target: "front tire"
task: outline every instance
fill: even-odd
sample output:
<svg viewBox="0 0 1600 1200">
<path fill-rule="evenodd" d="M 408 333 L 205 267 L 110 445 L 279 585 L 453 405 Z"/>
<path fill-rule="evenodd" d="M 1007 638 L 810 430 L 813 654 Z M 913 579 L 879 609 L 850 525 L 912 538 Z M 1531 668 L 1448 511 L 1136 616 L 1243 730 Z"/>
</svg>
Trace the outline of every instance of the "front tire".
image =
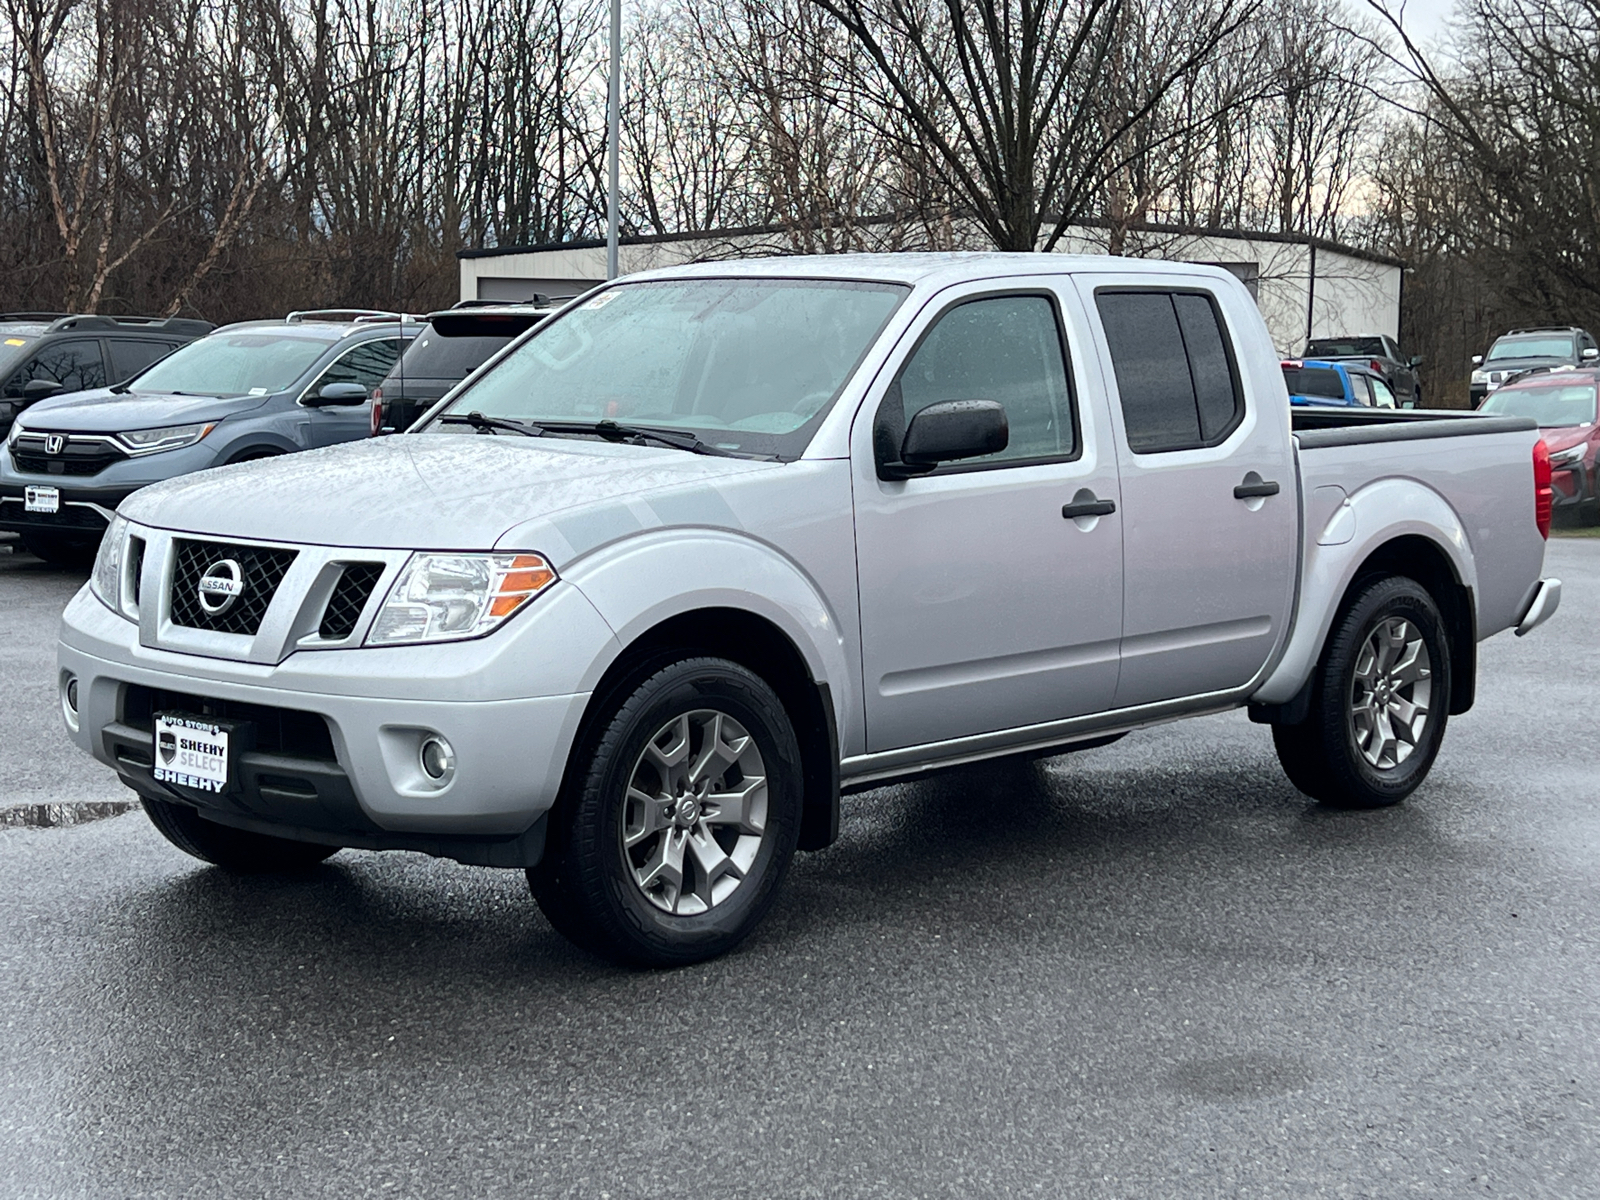
<svg viewBox="0 0 1600 1200">
<path fill-rule="evenodd" d="M 649 675 L 602 717 L 569 778 L 569 790 L 551 814 L 545 857 L 527 876 L 541 910 L 560 933 L 590 952 L 630 965 L 672 967 L 705 960 L 729 951 L 749 934 L 771 906 L 797 843 L 802 807 L 802 764 L 798 742 L 780 699 L 763 679 L 731 661 L 699 656 L 671 663 Z"/>
<path fill-rule="evenodd" d="M 194 857 L 225 869 L 241 873 L 294 873 L 308 870 L 338 851 L 338 847 L 297 841 L 237 829 L 208 820 L 186 805 L 141 796 L 143 806 L 152 824 L 173 845 Z"/>
<path fill-rule="evenodd" d="M 1419 786 L 1432 767 L 1444 735 L 1451 691 L 1451 663 L 1442 618 L 1429 592 L 1409 577 L 1391 576 L 1368 583 L 1341 613 L 1313 676 L 1310 715 L 1301 724 L 1273 726 L 1274 745 L 1290 782 L 1307 795 L 1334 807 L 1371 808 L 1396 805 Z"/>
<path fill-rule="evenodd" d="M 20 538 L 25 548 L 35 556 L 52 565 L 76 568 L 87 567 L 93 565 L 100 538 L 92 536 L 87 538 L 67 536 L 50 533 L 29 531 L 21 534 Z"/>
</svg>

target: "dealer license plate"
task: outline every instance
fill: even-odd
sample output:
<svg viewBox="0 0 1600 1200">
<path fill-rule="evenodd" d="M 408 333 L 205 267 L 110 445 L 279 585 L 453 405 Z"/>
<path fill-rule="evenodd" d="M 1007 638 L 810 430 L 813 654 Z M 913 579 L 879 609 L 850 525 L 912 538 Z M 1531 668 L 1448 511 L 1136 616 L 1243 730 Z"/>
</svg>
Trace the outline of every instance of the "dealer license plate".
<svg viewBox="0 0 1600 1200">
<path fill-rule="evenodd" d="M 58 488 L 46 486 L 27 486 L 25 490 L 25 511 L 32 513 L 57 513 L 60 509 L 60 493 Z"/>
<path fill-rule="evenodd" d="M 206 719 L 170 714 L 156 714 L 154 726 L 154 762 L 153 777 L 158 781 L 216 793 L 222 792 L 228 786 L 230 730 Z"/>
</svg>

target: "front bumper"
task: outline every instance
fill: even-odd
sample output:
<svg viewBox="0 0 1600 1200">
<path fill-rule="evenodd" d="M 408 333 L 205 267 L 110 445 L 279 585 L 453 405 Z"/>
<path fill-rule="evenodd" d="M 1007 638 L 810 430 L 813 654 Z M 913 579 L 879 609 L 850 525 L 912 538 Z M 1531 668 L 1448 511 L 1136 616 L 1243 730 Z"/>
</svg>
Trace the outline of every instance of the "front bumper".
<svg viewBox="0 0 1600 1200">
<path fill-rule="evenodd" d="M 608 658 L 614 635 L 578 589 L 559 583 L 495 635 L 466 642 L 379 648 L 359 647 L 359 629 L 341 649 L 298 649 L 295 641 L 265 658 L 221 654 L 222 635 L 202 635 L 194 649 L 173 649 L 195 632 L 173 627 L 163 599 L 172 574 L 162 569 L 160 544 L 153 538 L 142 575 L 147 608 L 139 625 L 113 612 L 83 588 L 64 610 L 58 659 L 68 735 L 141 795 L 189 804 L 222 823 L 337 845 L 411 849 L 488 865 L 530 865 L 542 843 L 541 818 L 557 797 L 573 740 L 591 694 L 584 685 L 594 664 Z M 153 713 L 171 711 L 249 723 L 260 736 L 237 751 L 229 773 L 235 787 L 219 795 L 154 779 Z M 425 777 L 419 759 L 422 742 L 432 734 L 446 738 L 454 753 L 454 774 L 440 785 Z M 302 601 L 287 579 L 262 626 L 288 622 Z M 68 682 L 76 682 L 76 713 L 64 703 Z M 385 588 L 380 585 L 361 620 L 369 622 Z M 262 638 L 240 644 L 260 649 Z"/>
<path fill-rule="evenodd" d="M 64 471 L 22 470 L 9 446 L 0 451 L 0 528 L 16 532 L 50 532 L 98 539 L 123 500 L 145 486 L 216 465 L 217 455 L 215 447 L 203 441 L 191 446 L 144 456 L 117 459 L 94 474 L 69 474 Z M 25 512 L 25 490 L 28 486 L 57 488 L 61 499 L 60 512 L 52 514 Z M 103 441 L 103 435 L 82 435 Z"/>
<path fill-rule="evenodd" d="M 1595 497 L 1591 482 L 1591 472 L 1586 464 L 1580 462 L 1574 465 L 1556 468 L 1552 474 L 1552 507 L 1560 508 L 1580 505 Z"/>
<path fill-rule="evenodd" d="M 63 485 L 60 477 L 50 477 L 34 486 L 57 487 L 61 494 L 60 509 L 54 513 L 27 512 L 25 506 L 25 486 L 0 483 L 0 529 L 16 532 L 42 532 L 98 538 L 107 527 L 118 506 L 136 487 L 106 488 L 79 488 Z"/>
</svg>

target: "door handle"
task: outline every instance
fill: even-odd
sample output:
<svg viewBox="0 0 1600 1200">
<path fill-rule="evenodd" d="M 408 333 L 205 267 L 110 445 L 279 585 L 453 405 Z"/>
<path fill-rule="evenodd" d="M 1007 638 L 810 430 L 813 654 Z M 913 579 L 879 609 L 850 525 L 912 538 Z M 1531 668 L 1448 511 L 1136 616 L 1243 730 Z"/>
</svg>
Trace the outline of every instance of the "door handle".
<svg viewBox="0 0 1600 1200">
<path fill-rule="evenodd" d="M 1233 490 L 1233 494 L 1236 499 L 1247 499 L 1272 496 L 1280 493 L 1280 484 L 1275 481 L 1258 481 L 1252 482 L 1246 482 L 1236 486 Z"/>
<path fill-rule="evenodd" d="M 1061 515 L 1067 519 L 1105 516 L 1113 514 L 1116 510 L 1115 502 L 1111 500 L 1092 499 L 1080 501 L 1075 498 L 1074 502 L 1063 506 Z"/>
</svg>

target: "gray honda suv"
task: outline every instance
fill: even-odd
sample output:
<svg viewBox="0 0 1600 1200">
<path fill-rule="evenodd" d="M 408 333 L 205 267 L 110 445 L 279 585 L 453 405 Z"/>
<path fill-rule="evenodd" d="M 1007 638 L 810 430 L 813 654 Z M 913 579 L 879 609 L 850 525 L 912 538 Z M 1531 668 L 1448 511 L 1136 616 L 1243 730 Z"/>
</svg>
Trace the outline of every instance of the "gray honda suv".
<svg viewBox="0 0 1600 1200">
<path fill-rule="evenodd" d="M 291 313 L 283 319 L 228 325 L 181 348 L 123 384 L 41 400 L 13 423 L 0 459 L 0 529 L 18 532 L 28 550 L 51 562 L 78 562 L 91 555 L 120 501 L 141 487 L 193 471 L 363 438 L 370 434 L 369 395 L 421 327 L 409 318 L 359 309 Z"/>
</svg>

